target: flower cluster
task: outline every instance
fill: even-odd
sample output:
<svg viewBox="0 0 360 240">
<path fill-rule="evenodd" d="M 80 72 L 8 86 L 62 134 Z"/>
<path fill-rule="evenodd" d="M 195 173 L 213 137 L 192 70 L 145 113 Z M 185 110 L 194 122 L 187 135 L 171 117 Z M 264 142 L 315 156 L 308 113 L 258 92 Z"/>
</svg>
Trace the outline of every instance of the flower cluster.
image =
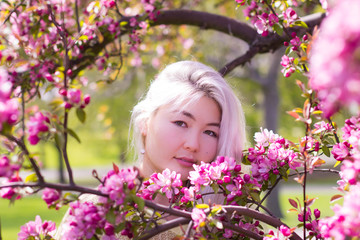
<svg viewBox="0 0 360 240">
<path fill-rule="evenodd" d="M 13 174 L 18 171 L 20 169 L 20 165 L 16 163 L 11 163 L 10 159 L 5 155 L 0 155 L 0 177 L 4 177 L 9 178 L 15 175 Z"/>
<path fill-rule="evenodd" d="M 71 89 L 68 91 L 61 91 L 61 95 L 66 96 L 67 100 L 65 103 L 65 107 L 66 109 L 70 109 L 75 106 L 77 106 L 81 108 L 85 108 L 90 102 L 91 98 L 90 95 L 87 94 L 83 95 L 82 91 L 79 89 Z"/>
<path fill-rule="evenodd" d="M 47 188 L 45 188 L 42 195 L 42 199 L 46 202 L 47 206 L 50 207 L 56 204 L 56 202 L 60 199 L 61 195 L 61 192 L 55 189 Z"/>
<path fill-rule="evenodd" d="M 18 240 L 25 240 L 32 239 L 36 240 L 47 239 L 52 239 L 54 236 L 56 228 L 55 223 L 50 221 L 42 221 L 40 216 L 36 215 L 35 221 L 31 221 L 22 226 L 20 231 L 18 234 Z"/>
<path fill-rule="evenodd" d="M 105 225 L 105 220 L 104 218 L 105 214 L 103 210 L 99 207 L 90 202 L 81 202 L 78 201 L 70 203 L 69 215 L 66 219 L 66 221 L 64 224 L 64 229 L 62 239 L 66 240 L 77 239 L 84 239 L 82 238 L 90 239 L 94 235 L 97 228 L 103 229 Z"/>
<path fill-rule="evenodd" d="M 319 229 L 321 233 L 323 238 L 332 238 L 338 240 L 343 240 L 349 237 L 360 237 L 360 202 L 356 200 L 360 198 L 360 185 L 358 184 L 351 187 L 350 191 L 344 197 L 343 206 L 337 205 L 333 207 L 334 212 L 334 216 L 320 220 L 319 225 Z"/>
<path fill-rule="evenodd" d="M 36 115 L 30 117 L 27 125 L 28 129 L 28 135 L 29 133 L 28 139 L 30 143 L 30 144 L 35 145 L 40 141 L 40 135 L 49 131 L 49 127 L 50 121 L 48 117 L 46 116 L 41 112 L 38 112 L 34 114 Z"/>
<path fill-rule="evenodd" d="M 255 140 L 256 144 L 254 148 L 249 148 L 248 151 L 247 159 L 251 164 L 251 170 L 253 178 L 260 182 L 264 181 L 268 181 L 271 174 L 276 176 L 280 174 L 284 175 L 286 172 L 282 171 L 287 168 L 295 169 L 302 165 L 297 160 L 299 155 L 291 149 L 288 141 L 280 136 L 266 129 L 261 129 L 261 132 L 255 133 Z"/>
<path fill-rule="evenodd" d="M 5 187 L 0 189 L 0 197 L 6 199 L 20 199 L 22 195 L 21 194 L 21 188 L 9 187 Z M 6 186 L 7 185 L 14 183 L 21 183 L 23 182 L 21 178 L 18 176 L 14 175 L 2 181 L 2 185 Z"/>
<path fill-rule="evenodd" d="M 19 115 L 19 110 L 18 112 L 19 105 L 17 99 L 13 98 L 11 98 L 11 94 L 13 85 L 9 80 L 7 71 L 3 68 L 0 68 L 0 131 L 2 131 L 4 127 L 4 124 L 12 125 L 16 123 L 18 119 Z M 0 52 L 0 61 L 1 59 L 1 50 Z"/>
<path fill-rule="evenodd" d="M 342 162 L 341 171 L 341 176 L 344 181 L 350 184 L 356 184 L 360 179 L 360 165 L 359 167 L 360 159 L 360 145 L 359 141 L 360 137 L 360 117 L 353 117 L 346 120 L 343 129 L 342 127 L 343 135 L 343 142 L 337 143 L 333 148 L 332 153 L 335 159 Z"/>
<path fill-rule="evenodd" d="M 251 22 L 255 27 L 257 30 L 257 32 L 263 36 L 267 36 L 269 33 L 269 31 L 274 25 L 275 24 L 279 22 L 279 19 L 277 15 L 271 12 L 269 8 L 260 4 L 253 0 L 250 4 L 244 11 L 244 15 L 248 18 L 249 18 Z"/>
<path fill-rule="evenodd" d="M 312 45 L 312 49 L 310 59 L 310 83 L 312 88 L 318 91 L 318 96 L 322 103 L 322 109 L 327 117 L 333 115 L 340 107 L 355 106 L 360 103 L 360 73 L 358 53 L 360 49 L 360 29 L 356 23 L 360 21 L 360 5 L 359 1 L 346 0 L 342 1 L 337 1 L 329 15 L 322 23 L 320 31 L 317 37 Z M 338 47 L 331 47 L 335 45 Z"/>
<path fill-rule="evenodd" d="M 181 175 L 177 173 L 174 171 L 170 171 L 169 169 L 165 169 L 162 173 L 154 173 L 151 175 L 149 180 L 145 181 L 143 184 L 144 188 L 142 189 L 138 195 L 144 198 L 145 199 L 151 200 L 153 196 L 156 191 L 159 191 L 164 194 L 169 200 L 174 199 L 174 196 L 178 195 L 180 191 L 179 188 L 182 187 Z"/>
<path fill-rule="evenodd" d="M 197 208 L 193 208 L 191 215 L 193 222 L 194 223 L 193 228 L 198 230 L 200 228 L 205 226 L 206 224 L 206 222 L 205 224 L 207 216 L 206 213 L 205 214 L 204 210 Z"/>
<path fill-rule="evenodd" d="M 100 184 L 98 188 L 103 194 L 108 194 L 110 199 L 116 204 L 119 205 L 123 204 L 126 197 L 128 193 L 134 189 L 138 183 L 137 180 L 138 175 L 138 171 L 133 168 L 128 168 L 119 170 L 118 168 L 114 166 L 114 170 L 109 171 L 106 176 L 102 179 L 103 184 Z"/>
<path fill-rule="evenodd" d="M 289 239 L 291 237 L 292 233 L 291 228 L 290 230 L 287 226 L 281 225 L 278 230 L 279 231 L 274 232 L 273 230 L 269 230 L 268 234 L 262 239 L 266 240 L 272 240 L 285 239 Z"/>
</svg>

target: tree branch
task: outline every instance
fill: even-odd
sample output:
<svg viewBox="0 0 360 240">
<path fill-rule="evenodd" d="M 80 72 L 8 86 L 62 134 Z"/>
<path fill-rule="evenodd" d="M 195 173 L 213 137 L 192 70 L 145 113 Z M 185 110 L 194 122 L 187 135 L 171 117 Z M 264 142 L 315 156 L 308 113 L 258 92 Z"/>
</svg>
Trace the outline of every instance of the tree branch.
<svg viewBox="0 0 360 240">
<path fill-rule="evenodd" d="M 40 171 L 40 169 L 36 162 L 34 158 L 30 157 L 30 153 L 27 148 L 25 144 L 22 141 L 11 135 L 7 135 L 3 134 L 6 138 L 13 142 L 17 144 L 29 159 L 30 162 L 35 172 L 39 182 L 42 183 L 44 183 L 45 182 L 43 177 Z"/>
<path fill-rule="evenodd" d="M 248 24 L 220 15 L 205 12 L 190 10 L 179 9 L 175 10 L 162 10 L 158 16 L 156 21 L 150 23 L 150 26 L 169 25 L 182 25 L 197 26 L 205 30 L 213 30 L 221 32 L 244 41 L 249 44 L 250 48 L 246 54 L 236 59 L 229 63 L 219 71 L 225 75 L 232 71 L 235 67 L 242 65 L 248 61 L 257 53 L 264 53 L 276 50 L 281 47 L 284 41 L 289 39 L 287 36 L 280 36 L 275 33 L 271 33 L 268 37 L 263 37 L 257 34 L 256 30 Z M 95 57 L 105 48 L 105 46 L 115 39 L 109 34 L 103 33 L 104 38 L 102 42 L 95 40 L 91 41 L 84 45 L 82 52 L 84 57 L 76 59 L 72 59 L 69 66 L 73 66 L 74 77 L 79 72 L 94 62 Z M 311 32 L 314 26 L 319 24 L 325 16 L 324 14 L 314 14 L 301 18 L 310 28 L 306 29 L 299 27 L 290 28 L 290 30 L 303 33 L 307 32 Z M 119 20 L 119 24 L 129 22 L 131 18 L 140 18 L 143 16 L 132 16 L 128 17 L 124 17 Z M 131 29 L 129 24 L 121 24 L 125 26 L 119 37 L 120 37 L 129 33 Z"/>
<path fill-rule="evenodd" d="M 151 22 L 151 26 L 156 26 L 164 24 L 167 25 L 182 25 L 197 26 L 205 30 L 209 29 L 218 31 L 237 38 L 242 40 L 250 44 L 255 40 L 258 34 L 255 29 L 248 24 L 236 20 L 232 18 L 206 12 L 191 10 L 178 9 L 176 10 L 169 10 L 161 11 L 160 15 L 156 18 L 158 19 L 152 23 Z"/>
<path fill-rule="evenodd" d="M 105 197 L 108 197 L 108 195 L 104 194 L 97 190 L 91 188 L 83 187 L 77 185 L 61 184 L 50 183 L 46 182 L 41 182 L 43 183 L 37 182 L 39 183 L 26 183 L 28 184 L 22 183 L 8 183 L 10 184 L 0 186 L 0 189 L 5 188 L 11 187 L 12 188 L 18 187 L 25 188 L 25 187 L 38 188 L 42 189 L 43 188 L 51 188 L 64 191 L 75 191 L 81 193 L 87 193 Z"/>
<path fill-rule="evenodd" d="M 277 218 L 267 215 L 252 209 L 246 207 L 240 206 L 223 206 L 223 209 L 227 211 L 235 211 L 240 214 L 243 215 L 248 216 L 261 221 L 267 224 L 276 228 L 278 228 L 282 225 L 288 226 Z M 301 238 L 294 232 L 292 237 L 291 238 L 291 239 L 296 240 L 301 240 Z"/>
<path fill-rule="evenodd" d="M 154 236 L 158 234 L 166 231 L 173 228 L 177 227 L 181 225 L 188 224 L 191 220 L 191 219 L 181 217 L 183 218 L 177 218 L 166 222 L 166 223 L 159 225 L 158 225 L 151 230 L 150 231 L 146 231 L 137 238 L 135 239 L 139 240 L 142 240 L 149 239 Z"/>
<path fill-rule="evenodd" d="M 239 57 L 228 63 L 222 68 L 219 71 L 219 72 L 222 76 L 226 76 L 227 74 L 237 67 L 241 65 L 244 65 L 245 63 L 250 61 L 259 51 L 260 50 L 256 47 L 251 47 L 245 54 Z"/>
</svg>

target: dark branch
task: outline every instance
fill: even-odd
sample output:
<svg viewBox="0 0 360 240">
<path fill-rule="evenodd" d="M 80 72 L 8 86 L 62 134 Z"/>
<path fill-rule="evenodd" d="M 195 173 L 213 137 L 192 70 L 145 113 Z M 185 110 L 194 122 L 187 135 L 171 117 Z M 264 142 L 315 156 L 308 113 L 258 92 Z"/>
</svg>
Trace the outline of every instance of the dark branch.
<svg viewBox="0 0 360 240">
<path fill-rule="evenodd" d="M 235 19 L 211 13 L 198 11 L 177 9 L 178 10 L 170 10 L 162 11 L 155 21 L 150 25 L 155 26 L 164 24 L 167 25 L 182 25 L 197 26 L 203 29 L 207 30 L 209 29 L 218 31 L 237 38 L 242 40 L 250 44 L 255 40 L 258 34 L 254 28 L 247 24 L 236 20 Z"/>
<path fill-rule="evenodd" d="M 263 237 L 254 232 L 247 230 L 237 226 L 237 225 L 224 222 L 223 225 L 226 229 L 229 229 L 245 235 L 251 238 L 252 239 L 260 240 L 264 238 Z"/>
<path fill-rule="evenodd" d="M 146 231 L 137 238 L 135 239 L 139 240 L 142 240 L 149 239 L 154 236 L 158 234 L 166 231 L 173 228 L 177 227 L 181 225 L 188 224 L 191 220 L 187 218 L 178 218 L 171 220 L 166 222 L 166 223 L 159 225 L 158 225 L 151 230 L 150 231 Z"/>
<path fill-rule="evenodd" d="M 219 73 L 223 76 L 225 76 L 234 69 L 239 66 L 241 66 L 250 61 L 259 51 L 259 49 L 255 47 L 254 48 L 250 48 L 245 54 L 235 59 L 229 63 L 227 63 L 224 67 L 219 70 Z"/>
<path fill-rule="evenodd" d="M 41 183 L 40 182 L 36 183 L 27 183 L 29 184 L 21 183 L 8 183 L 10 184 L 0 186 L 0 189 L 9 187 L 14 188 L 18 187 L 25 188 L 25 187 L 38 188 L 42 189 L 48 187 L 46 188 L 51 188 L 64 191 L 75 191 L 81 193 L 87 193 L 105 197 L 108 197 L 108 195 L 104 194 L 97 190 L 91 188 L 83 187 L 77 185 L 61 184 L 49 183 L 45 182 Z"/>
<path fill-rule="evenodd" d="M 287 225 L 278 219 L 278 218 L 270 216 L 252 209 L 246 208 L 248 207 L 238 206 L 223 206 L 223 210 L 224 209 L 229 212 L 234 211 L 242 215 L 248 216 L 261 221 L 272 226 L 276 228 L 278 228 L 282 225 L 286 226 Z M 292 238 L 290 239 L 297 240 L 301 240 L 301 239 L 294 231 Z"/>
</svg>

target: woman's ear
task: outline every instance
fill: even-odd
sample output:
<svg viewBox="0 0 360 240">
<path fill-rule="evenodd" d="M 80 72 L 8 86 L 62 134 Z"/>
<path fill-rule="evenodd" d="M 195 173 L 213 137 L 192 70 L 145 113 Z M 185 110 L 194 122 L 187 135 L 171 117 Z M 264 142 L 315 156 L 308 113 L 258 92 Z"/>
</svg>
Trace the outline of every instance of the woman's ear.
<svg viewBox="0 0 360 240">
<path fill-rule="evenodd" d="M 148 126 L 148 120 L 144 120 L 146 121 L 142 122 L 141 127 L 141 134 L 144 138 L 145 137 L 147 136 Z"/>
</svg>

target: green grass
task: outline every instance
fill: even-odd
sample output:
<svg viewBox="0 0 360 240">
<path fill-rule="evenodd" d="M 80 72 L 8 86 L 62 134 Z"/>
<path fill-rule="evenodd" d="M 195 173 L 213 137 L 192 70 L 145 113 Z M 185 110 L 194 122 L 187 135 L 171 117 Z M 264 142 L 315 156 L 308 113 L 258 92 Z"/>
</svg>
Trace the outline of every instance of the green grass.
<svg viewBox="0 0 360 240">
<path fill-rule="evenodd" d="M 317 208 L 321 211 L 321 218 L 326 217 L 332 216 L 334 213 L 331 208 L 336 204 L 342 205 L 342 199 L 340 199 L 334 203 L 330 203 L 331 197 L 336 194 L 333 193 L 339 194 L 330 188 L 328 192 L 324 191 L 319 191 L 317 192 L 313 190 L 308 192 L 308 198 L 316 198 L 315 202 L 310 206 L 312 211 Z M 301 202 L 303 198 L 299 190 L 298 192 L 287 193 L 281 192 L 280 197 L 280 204 L 284 218 L 281 220 L 285 223 L 290 227 L 296 227 L 299 223 L 297 219 L 298 217 L 297 212 L 287 210 L 294 208 L 290 204 L 288 199 L 290 198 L 296 200 L 297 197 Z M 324 185 L 323 188 L 329 188 L 329 185 Z M 321 184 L 320 187 L 321 188 Z"/>
<path fill-rule="evenodd" d="M 13 205 L 9 205 L 9 200 L 0 199 L 0 205 L 1 231 L 3 240 L 17 240 L 17 234 L 20 230 L 21 226 L 30 221 L 34 221 L 36 214 L 40 216 L 42 220 L 50 220 L 54 222 L 58 225 L 61 222 L 62 218 L 66 211 L 66 207 L 57 211 L 48 209 L 45 202 L 39 197 L 34 196 L 18 200 Z"/>
</svg>

